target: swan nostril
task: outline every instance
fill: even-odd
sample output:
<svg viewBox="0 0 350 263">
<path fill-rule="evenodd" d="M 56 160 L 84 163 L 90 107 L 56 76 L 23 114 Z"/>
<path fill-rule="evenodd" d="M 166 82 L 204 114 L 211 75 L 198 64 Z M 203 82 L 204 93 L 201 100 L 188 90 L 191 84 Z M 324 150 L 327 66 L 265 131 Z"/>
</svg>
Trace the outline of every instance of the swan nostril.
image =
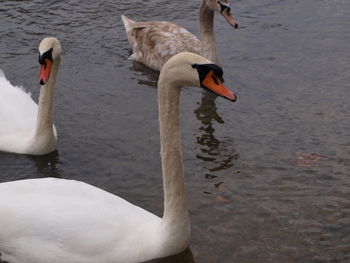
<svg viewBox="0 0 350 263">
<path fill-rule="evenodd" d="M 219 83 L 216 77 L 212 76 L 212 78 L 215 84 L 218 85 L 219 85 Z"/>
</svg>

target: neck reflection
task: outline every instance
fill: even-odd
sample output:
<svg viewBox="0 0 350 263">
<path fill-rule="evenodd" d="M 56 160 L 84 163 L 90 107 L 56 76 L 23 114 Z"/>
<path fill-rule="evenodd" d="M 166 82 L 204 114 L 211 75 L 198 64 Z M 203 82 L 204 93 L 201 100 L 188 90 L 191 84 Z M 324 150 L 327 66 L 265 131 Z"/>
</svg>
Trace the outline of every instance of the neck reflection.
<svg viewBox="0 0 350 263">
<path fill-rule="evenodd" d="M 201 102 L 199 106 L 194 112 L 197 118 L 203 125 L 198 129 L 202 132 L 196 139 L 200 152 L 195 156 L 199 159 L 205 162 L 205 168 L 210 172 L 214 172 L 231 168 L 234 164 L 235 160 L 237 160 L 239 156 L 233 148 L 232 150 L 232 139 L 228 138 L 225 140 L 220 140 L 215 137 L 215 130 L 213 122 L 216 122 L 222 124 L 224 123 L 222 117 L 218 114 L 217 109 L 215 102 L 217 95 L 213 94 L 214 93 L 208 91 L 204 91 Z"/>
<path fill-rule="evenodd" d="M 29 159 L 33 161 L 36 168 L 40 177 L 51 177 L 62 178 L 61 174 L 61 170 L 57 167 L 60 162 L 59 158 L 59 154 L 57 150 L 55 151 L 43 156 L 28 156 Z"/>
</svg>

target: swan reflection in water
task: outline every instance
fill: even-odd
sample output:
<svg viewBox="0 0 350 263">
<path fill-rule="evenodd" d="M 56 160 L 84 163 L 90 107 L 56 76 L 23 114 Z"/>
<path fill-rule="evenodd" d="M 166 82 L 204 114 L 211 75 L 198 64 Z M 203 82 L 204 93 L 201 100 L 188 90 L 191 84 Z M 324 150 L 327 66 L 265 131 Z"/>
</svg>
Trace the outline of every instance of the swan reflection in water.
<svg viewBox="0 0 350 263">
<path fill-rule="evenodd" d="M 40 156 L 27 155 L 29 156 L 27 157 L 32 161 L 33 161 L 39 175 L 38 177 L 49 177 L 62 178 L 61 174 L 61 170 L 56 165 L 60 163 L 59 156 L 59 154 L 57 150 L 55 151 L 50 153 L 46 155 Z"/>
<path fill-rule="evenodd" d="M 155 259 L 148 261 L 142 263 L 180 263 L 196 263 L 193 257 L 193 254 L 190 248 L 187 248 L 187 249 L 180 253 L 175 255 L 164 258 L 159 259 Z"/>
<path fill-rule="evenodd" d="M 137 83 L 141 85 L 145 85 L 147 86 L 156 88 L 159 77 L 160 72 L 154 70 L 138 62 L 132 60 L 132 67 L 130 68 L 130 72 L 131 71 L 137 72 L 141 74 L 142 78 L 137 78 Z M 144 75 L 147 78 L 143 78 Z"/>
<path fill-rule="evenodd" d="M 40 178 L 51 177 L 62 178 L 61 173 L 59 155 L 57 150 L 46 155 L 41 156 L 27 155 L 18 154 L 12 153 L 0 152 L 0 158 L 2 162 L 2 165 L 0 165 L 0 173 L 2 182 L 8 181 L 17 180 L 28 178 Z M 32 172 L 36 170 L 38 172 Z"/>
<path fill-rule="evenodd" d="M 213 121 L 216 121 L 218 123 L 223 124 L 224 122 L 220 115 L 217 112 L 217 108 L 215 103 L 216 95 L 209 91 L 204 90 L 203 93 L 201 103 L 200 101 L 199 106 L 194 112 L 198 120 L 203 124 L 199 129 L 203 132 L 201 135 L 197 137 L 197 144 L 199 145 L 200 153 L 196 155 L 197 158 L 205 162 L 207 165 L 206 169 L 210 172 L 215 172 L 231 168 L 239 157 L 239 156 L 234 149 L 225 149 L 229 146 L 232 148 L 231 138 L 227 138 L 229 141 L 221 141 L 214 136 L 215 130 L 213 126 Z M 212 178 L 212 175 L 206 175 L 206 178 Z"/>
</svg>

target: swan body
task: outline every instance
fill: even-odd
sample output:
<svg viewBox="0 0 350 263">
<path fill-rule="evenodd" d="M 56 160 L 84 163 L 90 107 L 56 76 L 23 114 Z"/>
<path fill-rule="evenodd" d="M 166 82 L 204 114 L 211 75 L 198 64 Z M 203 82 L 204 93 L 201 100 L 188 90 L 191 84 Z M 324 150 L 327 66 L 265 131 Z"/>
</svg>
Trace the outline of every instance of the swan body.
<svg viewBox="0 0 350 263">
<path fill-rule="evenodd" d="M 196 53 L 218 64 L 213 26 L 214 22 L 214 12 L 216 11 L 220 13 L 225 17 L 229 24 L 237 28 L 238 26 L 236 22 L 230 14 L 230 9 L 228 0 L 202 0 L 200 7 L 200 21 L 201 40 L 194 35 L 182 27 L 170 22 L 163 21 L 136 22 L 123 15 L 121 16 L 127 35 L 130 44 L 132 45 L 133 53 L 130 58 L 138 62 L 142 63 L 155 70 L 159 71 L 166 62 L 173 56 L 178 53 L 186 51 Z"/>
<path fill-rule="evenodd" d="M 182 53 L 175 56 L 166 63 L 160 74 L 158 93 L 162 168 L 163 172 L 164 204 L 164 213 L 161 218 L 132 204 L 117 196 L 85 183 L 77 181 L 51 178 L 22 180 L 4 183 L 0 183 L 0 247 L 1 259 L 13 263 L 59 263 L 63 262 L 84 263 L 98 262 L 103 263 L 134 263 L 167 256 L 181 252 L 189 245 L 190 237 L 190 227 L 185 189 L 179 121 L 179 108 L 180 88 L 185 85 L 206 87 L 231 100 L 235 100 L 233 93 L 224 87 L 221 82 L 222 70 L 207 60 L 192 53 Z"/>
<path fill-rule="evenodd" d="M 46 62 L 47 59 L 43 58 L 42 68 L 40 74 L 46 80 L 41 79 L 41 87 L 38 106 L 32 99 L 30 93 L 26 93 L 24 89 L 12 85 L 5 77 L 4 73 L 0 70 L 0 120 L 1 124 L 0 129 L 0 151 L 17 153 L 22 154 L 42 155 L 56 150 L 57 133 L 53 123 L 53 99 L 54 85 L 60 62 L 60 46 L 57 38 L 46 38 L 40 43 L 39 50 L 42 57 L 48 50 L 53 61 Z"/>
<path fill-rule="evenodd" d="M 162 225 L 162 219 L 118 197 L 93 186 L 78 181 L 49 178 L 44 179 L 31 179 L 0 184 L 0 250 L 3 260 L 13 263 L 33 263 L 48 262 L 53 263 L 72 262 L 76 263 L 81 262 L 137 262 L 140 257 L 149 257 L 167 243 L 159 239 L 163 235 L 154 235 Z M 127 233 L 131 228 L 133 233 Z M 114 254 L 118 255 L 117 259 Z"/>
</svg>

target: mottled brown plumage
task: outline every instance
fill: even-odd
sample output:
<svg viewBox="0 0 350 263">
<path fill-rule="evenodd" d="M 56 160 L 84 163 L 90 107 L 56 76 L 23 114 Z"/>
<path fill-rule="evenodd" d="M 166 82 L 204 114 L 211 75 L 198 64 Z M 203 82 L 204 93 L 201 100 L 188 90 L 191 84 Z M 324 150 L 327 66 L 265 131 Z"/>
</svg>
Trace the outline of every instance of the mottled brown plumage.
<svg viewBox="0 0 350 263">
<path fill-rule="evenodd" d="M 216 52 L 215 39 L 213 28 L 213 19 L 215 11 L 221 13 L 232 26 L 237 27 L 237 24 L 231 15 L 228 0 L 223 0 L 219 1 L 215 0 L 202 0 L 200 7 L 200 22 L 201 40 L 185 29 L 171 22 L 163 21 L 136 22 L 122 15 L 122 20 L 126 30 L 128 39 L 133 49 L 133 53 L 131 59 L 144 64 L 153 69 L 159 71 L 166 62 L 173 56 L 178 53 L 186 51 L 196 53 L 205 57 L 213 62 L 218 63 Z"/>
</svg>

